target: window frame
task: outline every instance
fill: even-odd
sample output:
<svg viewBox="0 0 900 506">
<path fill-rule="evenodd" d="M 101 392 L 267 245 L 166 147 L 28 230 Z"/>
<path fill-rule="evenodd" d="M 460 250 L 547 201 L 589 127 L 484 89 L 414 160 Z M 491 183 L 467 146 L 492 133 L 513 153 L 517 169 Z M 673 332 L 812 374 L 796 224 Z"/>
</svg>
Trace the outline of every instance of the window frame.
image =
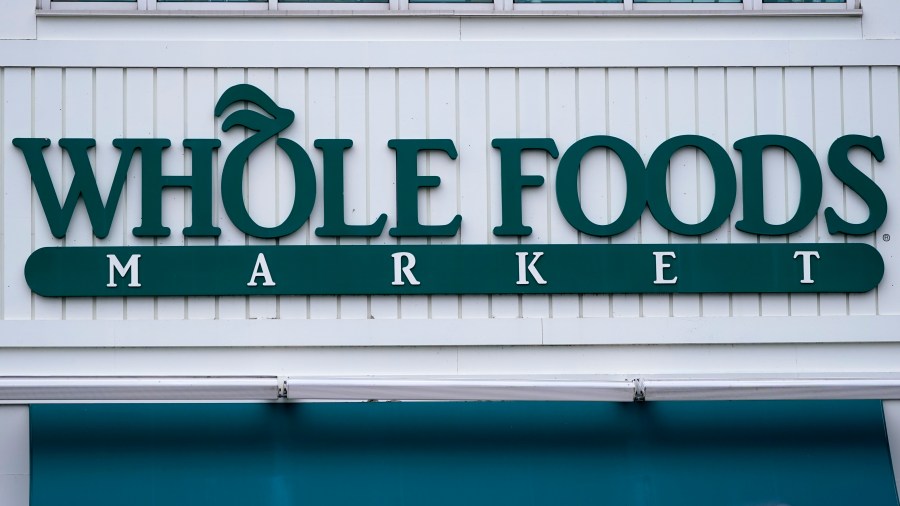
<svg viewBox="0 0 900 506">
<path fill-rule="evenodd" d="M 168 2 L 161 0 L 104 1 L 36 0 L 38 12 L 82 12 L 86 11 L 177 12 L 245 13 L 285 12 L 339 12 L 429 13 L 450 15 L 488 13 L 508 14 L 517 12 L 528 13 L 553 12 L 608 13 L 625 14 L 713 12 L 718 13 L 764 12 L 819 13 L 857 12 L 861 11 L 860 0 L 847 0 L 842 3 L 765 3 L 761 0 L 743 0 L 739 3 L 637 3 L 633 0 L 624 0 L 620 3 L 517 3 L 513 0 L 494 0 L 488 3 L 460 3 L 440 2 L 418 3 L 408 0 L 390 0 L 386 2 L 287 2 L 283 0 L 272 0 L 247 2 L 203 1 Z"/>
</svg>

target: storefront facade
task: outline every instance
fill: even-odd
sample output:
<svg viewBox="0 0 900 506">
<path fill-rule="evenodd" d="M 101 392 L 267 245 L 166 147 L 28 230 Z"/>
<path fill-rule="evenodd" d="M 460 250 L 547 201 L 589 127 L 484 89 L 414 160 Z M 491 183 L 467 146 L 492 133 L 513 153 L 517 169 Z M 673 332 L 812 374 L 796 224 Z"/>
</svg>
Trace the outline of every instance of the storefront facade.
<svg viewBox="0 0 900 506">
<path fill-rule="evenodd" d="M 855 2 L 345 3 L 241 2 L 77 2 L 12 0 L 0 25 L 0 159 L 2 199 L 2 289 L 0 293 L 0 488 L 5 504 L 122 504 L 177 504 L 178 500 L 224 504 L 423 503 L 429 490 L 446 488 L 441 502 L 470 502 L 630 504 L 832 504 L 866 496 L 868 504 L 897 504 L 888 445 L 900 445 L 900 348 L 896 330 L 900 303 L 895 200 L 900 187 L 900 8 L 894 0 Z M 520 401 L 495 403 L 317 403 L 332 400 Z M 712 476 L 732 461 L 744 463 L 706 489 L 690 476 Z M 254 438 L 267 428 L 300 436 Z"/>
</svg>

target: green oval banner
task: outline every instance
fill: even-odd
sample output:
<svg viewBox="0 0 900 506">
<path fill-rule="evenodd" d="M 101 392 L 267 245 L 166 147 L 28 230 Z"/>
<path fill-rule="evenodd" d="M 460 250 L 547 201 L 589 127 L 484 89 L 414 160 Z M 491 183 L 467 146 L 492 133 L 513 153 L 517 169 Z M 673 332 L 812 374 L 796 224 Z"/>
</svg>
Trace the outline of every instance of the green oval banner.
<svg viewBox="0 0 900 506">
<path fill-rule="evenodd" d="M 138 247 L 55 247 L 36 250 L 28 259 L 24 273 L 31 290 L 43 296 L 102 296 L 326 295 L 530 294 L 633 293 L 783 293 L 866 292 L 876 287 L 884 275 L 884 262 L 878 251 L 868 244 L 782 244 L 772 244 L 504 245 L 218 246 Z"/>
</svg>

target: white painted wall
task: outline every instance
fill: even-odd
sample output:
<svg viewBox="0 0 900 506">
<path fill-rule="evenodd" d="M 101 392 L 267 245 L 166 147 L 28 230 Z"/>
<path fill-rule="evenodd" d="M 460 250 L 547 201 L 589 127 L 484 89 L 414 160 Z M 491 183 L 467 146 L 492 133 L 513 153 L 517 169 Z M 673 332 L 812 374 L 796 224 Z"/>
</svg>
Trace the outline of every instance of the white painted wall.
<svg viewBox="0 0 900 506">
<path fill-rule="evenodd" d="M 788 374 L 897 371 L 893 330 L 900 307 L 897 241 L 882 241 L 884 233 L 900 238 L 897 213 L 892 208 L 881 231 L 860 239 L 880 249 L 888 268 L 878 290 L 860 295 L 325 297 L 102 299 L 51 299 L 33 295 L 23 281 L 24 260 L 37 248 L 54 245 L 153 244 L 130 235 L 139 212 L 138 171 L 133 169 L 110 237 L 93 239 L 85 214 L 79 211 L 65 240 L 52 239 L 22 159 L 10 139 L 21 136 L 49 137 L 55 144 L 46 153 L 58 186 L 72 171 L 55 142 L 61 137 L 93 137 L 99 141 L 94 160 L 102 183 L 108 185 L 119 154 L 110 144 L 117 137 L 167 137 L 174 141 L 163 163 L 168 174 L 190 170 L 179 141 L 186 137 L 219 137 L 223 143 L 218 164 L 244 134 L 223 131 L 211 108 L 226 87 L 245 82 L 259 86 L 299 117 L 285 134 L 308 149 L 321 175 L 321 156 L 311 145 L 315 138 L 348 137 L 355 141 L 346 166 L 358 179 L 347 187 L 348 215 L 365 224 L 384 211 L 393 226 L 393 154 L 385 145 L 390 137 L 450 137 L 461 153 L 456 163 L 433 156 L 423 166 L 443 179 L 440 189 L 430 191 L 422 212 L 437 221 L 460 212 L 464 217 L 462 233 L 449 241 L 476 244 L 506 241 L 489 232 L 498 222 L 498 157 L 489 140 L 502 136 L 550 136 L 563 151 L 577 139 L 592 134 L 614 134 L 635 144 L 645 160 L 662 140 L 685 132 L 706 135 L 727 146 L 742 137 L 759 133 L 787 133 L 813 146 L 823 167 L 830 143 L 845 132 L 883 136 L 888 161 L 880 165 L 856 152 L 853 159 L 887 191 L 900 187 L 894 161 L 900 159 L 899 40 L 870 20 L 892 13 L 893 4 L 869 0 L 863 13 L 816 15 L 751 14 L 498 16 L 281 14 L 257 17 L 168 14 L 42 14 L 36 19 L 38 40 L 0 42 L 0 150 L 3 238 L 0 301 L 0 341 L 10 374 L 241 373 L 303 374 L 312 365 L 319 374 L 420 374 L 474 370 L 487 357 L 482 373 L 699 374 L 735 371 Z M 523 242 L 592 243 L 564 222 L 552 198 L 556 161 L 530 153 L 523 171 L 548 176 L 545 187 L 525 190 L 526 220 L 536 231 Z M 270 145 L 253 155 L 248 186 L 251 213 L 266 225 L 283 218 L 291 193 L 284 155 Z M 680 217 L 699 220 L 712 194 L 705 159 L 681 152 L 673 162 L 672 203 Z M 590 216 L 601 221 L 615 214 L 622 183 L 614 161 L 595 153 L 588 157 L 583 185 L 595 197 L 585 205 Z M 791 163 L 774 154 L 768 161 L 768 213 L 786 218 L 796 200 L 796 175 Z M 164 216 L 175 233 L 158 245 L 213 244 L 211 239 L 186 240 L 177 232 L 187 220 L 183 195 L 167 191 Z M 859 219 L 866 209 L 827 172 L 823 206 Z M 611 242 L 681 242 L 645 215 L 640 224 Z M 701 242 L 756 242 L 758 238 L 735 231 L 740 201 L 729 223 Z M 221 244 L 266 244 L 237 232 L 217 202 Z M 329 244 L 309 231 L 323 219 L 320 199 L 309 224 L 281 244 Z M 790 242 L 845 241 L 826 234 L 821 217 Z M 432 369 L 412 356 L 441 356 Z M 386 233 L 371 244 L 396 243 Z M 202 329 L 182 324 L 195 319 Z"/>
<path fill-rule="evenodd" d="M 7 506 L 27 506 L 29 502 L 30 472 L 29 430 L 29 406 L 12 406 L 0 406 L 0 502 Z"/>
<path fill-rule="evenodd" d="M 727 147 L 744 136 L 767 133 L 793 135 L 813 147 L 823 168 L 831 142 L 845 133 L 882 136 L 888 161 L 878 164 L 862 153 L 853 153 L 853 160 L 888 192 L 900 182 L 890 163 L 900 157 L 898 67 L 704 68 L 353 69 L 7 68 L 3 73 L 4 233 L 4 285 L 2 304 L 4 319 L 185 319 L 190 304 L 176 299 L 109 301 L 48 299 L 32 295 L 23 278 L 24 261 L 33 250 L 46 245 L 108 245 L 148 243 L 131 236 L 140 214 L 138 169 L 132 171 L 110 238 L 94 239 L 85 212 L 77 213 L 64 241 L 51 237 L 20 152 L 10 144 L 17 136 L 48 136 L 55 144 L 45 152 L 59 189 L 70 176 L 69 162 L 56 143 L 61 136 L 97 138 L 96 172 L 108 186 L 119 154 L 112 146 L 113 138 L 147 136 L 173 139 L 164 159 L 164 172 L 178 174 L 190 169 L 179 142 L 188 132 L 221 138 L 219 170 L 228 152 L 244 135 L 237 129 L 224 133 L 213 113 L 213 103 L 229 84 L 248 82 L 268 91 L 279 104 L 297 111 L 299 119 L 283 134 L 306 147 L 321 177 L 321 152 L 311 146 L 315 138 L 349 137 L 357 141 L 347 160 L 348 188 L 346 211 L 352 223 L 368 223 L 381 213 L 388 213 L 388 227 L 395 225 L 393 156 L 386 138 L 427 136 L 452 138 L 460 153 L 456 162 L 435 157 L 424 163 L 424 171 L 441 176 L 442 185 L 423 200 L 423 213 L 436 223 L 462 213 L 465 244 L 503 242 L 489 231 L 499 223 L 499 152 L 486 146 L 498 136 L 553 137 L 562 151 L 578 138 L 607 133 L 633 142 L 645 160 L 662 141 L 678 134 L 702 134 Z M 900 237 L 896 212 L 891 214 L 878 234 L 853 239 L 876 246 L 887 259 L 887 275 L 877 291 L 850 295 L 673 295 L 669 296 L 479 297 L 482 317 L 520 318 L 841 315 L 900 314 L 900 291 L 894 258 L 897 243 L 882 240 L 883 233 Z M 337 312 L 338 298 L 312 298 L 297 305 L 289 297 L 267 301 L 241 298 L 210 300 L 203 318 L 348 318 L 461 318 L 460 299 L 404 297 L 398 307 L 372 303 L 372 298 L 341 297 L 340 303 L 357 309 Z M 531 153 L 524 157 L 523 173 L 544 175 L 548 184 L 523 192 L 525 220 L 535 231 L 522 241 L 535 243 L 595 241 L 576 232 L 560 215 L 553 190 L 556 161 Z M 291 181 L 286 158 L 271 142 L 250 159 L 249 199 L 251 213 L 264 226 L 279 224 L 293 195 L 278 182 Z M 681 152 L 673 163 L 671 201 L 676 214 L 689 221 L 701 219 L 712 197 L 713 181 L 705 158 Z M 619 168 L 600 152 L 588 155 L 582 189 L 588 216 L 601 223 L 615 217 L 624 188 Z M 798 195 L 796 169 L 778 153 L 767 153 L 767 214 L 776 221 L 790 218 Z M 866 206 L 827 171 L 819 219 L 789 240 L 793 242 L 845 241 L 827 234 L 821 214 L 827 206 L 852 219 L 864 219 Z M 647 211 L 639 224 L 612 242 L 668 243 L 686 240 L 664 232 Z M 165 193 L 165 223 L 175 231 L 159 245 L 184 243 L 179 231 L 190 219 L 180 190 Z M 763 240 L 733 229 L 741 211 L 740 193 L 730 222 L 701 241 L 742 242 Z M 285 241 L 295 244 L 329 243 L 310 233 L 322 220 L 321 197 L 308 224 Z M 229 221 L 218 203 L 219 244 L 243 244 L 246 238 Z M 30 209 L 35 219 L 22 219 L 21 211 Z M 385 234 L 374 242 L 397 242 Z M 366 190 L 367 181 L 384 187 Z M 730 148 L 737 168 L 741 157 Z"/>
<path fill-rule="evenodd" d="M 864 6 L 867 12 L 872 12 L 875 14 L 863 16 L 863 34 L 866 39 L 895 39 L 900 38 L 900 27 L 896 21 L 900 18 L 900 3 L 893 0 L 863 0 Z"/>
<path fill-rule="evenodd" d="M 823 343 L 884 342 L 858 349 L 859 360 L 840 365 L 829 359 L 809 366 L 812 373 L 873 371 L 872 362 L 891 372 L 898 367 L 868 354 L 873 350 L 892 356 L 896 316 L 900 311 L 896 243 L 882 240 L 883 233 L 899 237 L 897 212 L 891 212 L 879 233 L 857 239 L 878 247 L 887 262 L 885 279 L 873 293 L 845 295 L 592 295 L 440 297 L 221 297 L 137 299 L 54 299 L 33 295 L 23 279 L 24 261 L 33 250 L 48 245 L 153 244 L 130 235 L 139 215 L 138 172 L 133 169 L 109 238 L 94 239 L 85 213 L 77 213 L 66 239 L 52 239 L 22 158 L 10 141 L 17 136 L 49 136 L 55 143 L 45 154 L 59 188 L 72 169 L 55 142 L 62 136 L 97 138 L 96 163 L 100 183 L 108 185 L 119 154 L 110 144 L 115 137 L 166 137 L 174 141 L 164 160 L 164 171 L 177 175 L 189 168 L 179 141 L 189 135 L 222 138 L 219 170 L 228 151 L 244 136 L 240 131 L 222 132 L 211 108 L 226 87 L 247 81 L 269 92 L 279 104 L 298 112 L 298 120 L 285 134 L 307 148 L 321 175 L 321 153 L 310 146 L 315 138 L 350 137 L 356 142 L 347 159 L 347 214 L 353 223 L 368 223 L 384 211 L 394 224 L 393 154 L 386 146 L 387 138 L 426 136 L 452 138 L 461 154 L 456 162 L 435 157 L 422 165 L 443 180 L 424 202 L 423 215 L 438 221 L 460 212 L 464 217 L 462 233 L 450 241 L 477 244 L 507 241 L 489 233 L 499 220 L 498 154 L 487 145 L 499 136 L 551 136 L 563 151 L 579 137 L 608 133 L 633 142 L 646 160 L 661 141 L 677 134 L 698 133 L 728 146 L 741 137 L 761 133 L 785 133 L 814 147 L 824 168 L 829 144 L 845 132 L 883 136 L 887 161 L 879 165 L 856 152 L 853 159 L 889 193 L 900 177 L 890 161 L 900 159 L 898 67 L 798 67 L 744 68 L 439 68 L 281 68 L 221 69 L 193 68 L 5 68 L 0 76 L 3 101 L 2 140 L 4 228 L 1 345 L 34 358 L 8 364 L 18 374 L 68 370 L 112 374 L 163 372 L 178 359 L 125 368 L 109 363 L 102 349 L 112 347 L 115 356 L 150 357 L 121 347 L 160 347 L 165 355 L 220 356 L 219 345 L 257 348 L 265 363 L 281 363 L 283 351 L 298 346 L 428 346 L 692 344 L 689 361 L 644 367 L 645 349 L 622 347 L 616 353 L 628 367 L 590 369 L 591 374 L 701 373 L 707 348 L 695 344 L 809 343 L 810 347 L 763 347 L 774 364 L 800 353 L 832 353 Z M 525 219 L 535 230 L 524 242 L 599 242 L 576 232 L 561 218 L 552 192 L 556 161 L 531 153 L 525 157 L 523 172 L 547 176 L 546 186 L 524 191 Z M 291 194 L 285 156 L 270 145 L 256 153 L 250 163 L 249 198 L 251 213 L 263 224 L 274 225 L 284 217 Z M 711 177 L 703 157 L 681 152 L 673 162 L 672 205 L 686 220 L 699 220 L 711 197 Z M 623 188 L 619 168 L 604 155 L 589 155 L 583 183 L 587 213 L 599 222 L 613 217 Z M 797 197 L 795 168 L 778 154 L 767 161 L 767 213 L 786 220 Z M 558 352 L 535 347 L 522 367 L 496 362 L 494 372 L 584 372 Z M 826 171 L 822 210 L 831 205 L 841 213 L 861 220 L 866 209 Z M 611 242 L 669 243 L 685 240 L 664 232 L 646 212 L 640 224 Z M 180 191 L 166 192 L 165 221 L 175 232 L 158 245 L 184 244 L 179 230 L 188 220 Z M 309 225 L 281 241 L 286 244 L 328 244 L 309 231 L 322 222 L 322 203 L 319 199 Z M 730 222 L 701 242 L 757 242 L 732 227 L 740 212 L 740 196 Z M 790 242 L 845 241 L 827 234 L 822 216 Z M 220 244 L 244 244 L 248 239 L 229 223 L 219 203 Z M 716 362 L 722 370 L 770 371 L 766 365 L 734 356 Z M 343 371 L 339 363 L 324 361 L 322 373 Z M 441 371 L 466 369 L 465 361 L 457 358 Z M 200 328 L 177 322 L 187 319 L 208 321 Z M 147 320 L 172 320 L 162 327 L 140 323 Z M 396 243 L 385 234 L 369 243 Z M 73 354 L 92 357 L 76 364 L 69 361 Z M 46 353 L 66 358 L 41 361 L 37 357 Z M 26 327 L 13 320 L 42 320 Z M 191 240 L 190 244 L 212 244 L 212 239 Z M 578 353 L 610 353 L 586 347 Z M 88 319 L 81 325 L 52 323 Z M 429 325 L 421 320 L 460 321 Z M 23 219 L 22 210 L 30 210 L 34 219 Z M 187 351 L 183 346 L 201 346 L 203 351 Z M 220 373 L 248 372 L 225 367 Z M 412 373 L 398 365 L 397 374 Z"/>
<path fill-rule="evenodd" d="M 36 39 L 36 27 L 37 23 L 36 19 L 35 0 L 5 0 L 3 3 L 3 14 L 0 18 L 0 40 L 17 39 Z"/>
</svg>

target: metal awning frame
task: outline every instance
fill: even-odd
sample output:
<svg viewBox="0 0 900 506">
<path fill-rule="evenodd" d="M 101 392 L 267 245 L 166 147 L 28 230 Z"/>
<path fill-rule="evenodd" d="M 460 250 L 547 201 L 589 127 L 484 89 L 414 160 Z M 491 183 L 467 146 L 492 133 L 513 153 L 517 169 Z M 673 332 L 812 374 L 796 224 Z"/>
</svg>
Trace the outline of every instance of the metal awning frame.
<svg viewBox="0 0 900 506">
<path fill-rule="evenodd" d="M 651 401 L 784 400 L 837 400 L 860 399 L 900 400 L 900 375 L 831 378 L 738 377 L 734 378 L 662 378 L 544 377 L 280 377 L 274 376 L 226 377 L 0 377 L 0 404 L 140 402 L 262 402 L 397 401 L 595 401 L 618 402 Z"/>
</svg>

